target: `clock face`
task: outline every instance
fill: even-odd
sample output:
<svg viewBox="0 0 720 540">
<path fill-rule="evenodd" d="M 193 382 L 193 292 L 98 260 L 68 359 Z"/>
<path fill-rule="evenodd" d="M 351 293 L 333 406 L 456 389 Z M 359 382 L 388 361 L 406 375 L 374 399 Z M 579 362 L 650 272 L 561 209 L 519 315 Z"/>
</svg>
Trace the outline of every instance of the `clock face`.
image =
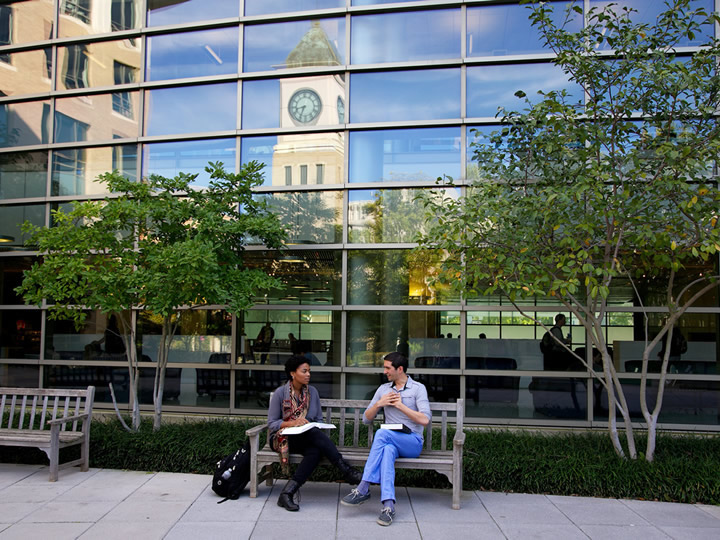
<svg viewBox="0 0 720 540">
<path fill-rule="evenodd" d="M 296 121 L 304 124 L 309 123 L 316 119 L 320 113 L 322 108 L 321 100 L 318 94 L 314 91 L 310 89 L 302 89 L 295 92 L 289 100 L 288 107 L 290 116 Z"/>
<path fill-rule="evenodd" d="M 337 99 L 337 106 L 339 123 L 341 123 L 341 124 L 345 122 L 345 105 L 343 100 L 340 96 Z"/>
</svg>

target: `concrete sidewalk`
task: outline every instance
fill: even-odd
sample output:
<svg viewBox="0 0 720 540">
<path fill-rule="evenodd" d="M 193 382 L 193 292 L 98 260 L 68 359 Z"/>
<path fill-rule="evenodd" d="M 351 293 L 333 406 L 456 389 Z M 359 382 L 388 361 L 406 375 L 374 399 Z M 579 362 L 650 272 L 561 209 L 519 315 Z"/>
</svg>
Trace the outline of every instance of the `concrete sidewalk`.
<svg viewBox="0 0 720 540">
<path fill-rule="evenodd" d="M 270 487 L 261 486 L 258 498 L 252 500 L 245 494 L 238 500 L 217 504 L 218 498 L 210 489 L 211 477 L 206 475 L 143 472 L 96 469 L 83 473 L 76 468 L 61 470 L 58 483 L 48 483 L 48 469 L 41 466 L 0 464 L 0 539 L 44 540 L 81 539 L 121 540 L 169 539 L 176 540 L 237 539 L 374 539 L 378 538 L 411 539 L 585 539 L 720 539 L 720 507 L 659 502 L 484 492 L 464 492 L 461 510 L 451 510 L 451 491 L 414 488 L 398 488 L 397 517 L 391 527 L 382 527 L 374 523 L 380 508 L 377 485 L 372 488 L 372 499 L 358 508 L 349 508 L 339 504 L 339 499 L 349 491 L 347 484 L 307 483 L 301 490 L 301 510 L 293 514 L 275 505 L 281 484 Z"/>
</svg>

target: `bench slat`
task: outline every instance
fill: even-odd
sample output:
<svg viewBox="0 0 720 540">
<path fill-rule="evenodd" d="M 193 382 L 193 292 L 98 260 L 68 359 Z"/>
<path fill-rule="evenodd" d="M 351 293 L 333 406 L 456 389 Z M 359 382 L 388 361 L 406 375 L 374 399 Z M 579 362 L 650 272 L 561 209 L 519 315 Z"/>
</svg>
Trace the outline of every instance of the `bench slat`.
<svg viewBox="0 0 720 540">
<path fill-rule="evenodd" d="M 47 411 L 48 401 L 49 396 L 44 394 L 43 399 L 43 405 L 39 429 L 44 431 L 45 427 L 45 420 Z"/>
<path fill-rule="evenodd" d="M 34 422 L 36 414 L 37 408 L 37 400 L 38 396 L 37 395 L 33 396 L 33 397 L 29 428 L 30 430 L 34 430 Z"/>
<path fill-rule="evenodd" d="M 353 446 L 359 446 L 359 438 L 360 416 L 360 408 L 354 408 L 354 414 L 353 437 Z"/>
<path fill-rule="evenodd" d="M 346 409 L 341 407 L 340 414 L 340 429 L 338 435 L 339 447 L 345 447 L 345 435 L 346 413 Z"/>
<path fill-rule="evenodd" d="M 444 450 L 447 446 L 447 411 L 442 411 L 441 435 L 441 448 Z"/>
</svg>

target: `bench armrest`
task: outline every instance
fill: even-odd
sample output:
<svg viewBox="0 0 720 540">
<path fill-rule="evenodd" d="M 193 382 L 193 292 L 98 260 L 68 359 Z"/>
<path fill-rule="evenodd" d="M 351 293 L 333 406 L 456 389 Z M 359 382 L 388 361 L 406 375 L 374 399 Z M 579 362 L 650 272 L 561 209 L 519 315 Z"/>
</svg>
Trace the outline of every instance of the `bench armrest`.
<svg viewBox="0 0 720 540">
<path fill-rule="evenodd" d="M 246 430 L 246 433 L 245 431 L 247 437 L 255 437 L 259 435 L 261 433 L 268 428 L 268 424 L 266 423 L 254 427 L 250 429 Z"/>
<path fill-rule="evenodd" d="M 74 422 L 80 420 L 84 420 L 88 419 L 90 415 L 87 412 L 82 414 L 72 416 L 59 418 L 52 420 L 47 421 L 47 425 L 53 426 L 54 425 L 58 425 L 69 422 Z"/>
<path fill-rule="evenodd" d="M 453 446 L 464 446 L 465 439 L 466 435 L 464 432 L 456 432 L 454 437 L 453 440 Z"/>
</svg>

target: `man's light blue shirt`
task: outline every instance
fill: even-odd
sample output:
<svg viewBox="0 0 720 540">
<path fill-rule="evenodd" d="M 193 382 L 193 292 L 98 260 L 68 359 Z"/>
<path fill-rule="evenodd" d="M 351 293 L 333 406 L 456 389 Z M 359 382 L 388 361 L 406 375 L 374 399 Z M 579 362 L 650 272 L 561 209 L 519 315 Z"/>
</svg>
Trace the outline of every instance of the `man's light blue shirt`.
<svg viewBox="0 0 720 540">
<path fill-rule="evenodd" d="M 402 403 L 411 409 L 423 413 L 431 421 L 431 413 L 429 405 L 429 401 L 426 388 L 422 383 L 415 381 L 408 376 L 405 386 L 401 390 L 396 390 L 391 382 L 381 385 L 376 391 L 368 408 L 370 408 L 384 395 L 390 392 L 400 393 Z M 413 421 L 404 413 L 394 406 L 384 406 L 383 411 L 385 418 L 384 423 L 403 423 L 422 438 L 424 426 Z M 363 423 L 368 424 L 372 422 L 363 415 Z"/>
</svg>

